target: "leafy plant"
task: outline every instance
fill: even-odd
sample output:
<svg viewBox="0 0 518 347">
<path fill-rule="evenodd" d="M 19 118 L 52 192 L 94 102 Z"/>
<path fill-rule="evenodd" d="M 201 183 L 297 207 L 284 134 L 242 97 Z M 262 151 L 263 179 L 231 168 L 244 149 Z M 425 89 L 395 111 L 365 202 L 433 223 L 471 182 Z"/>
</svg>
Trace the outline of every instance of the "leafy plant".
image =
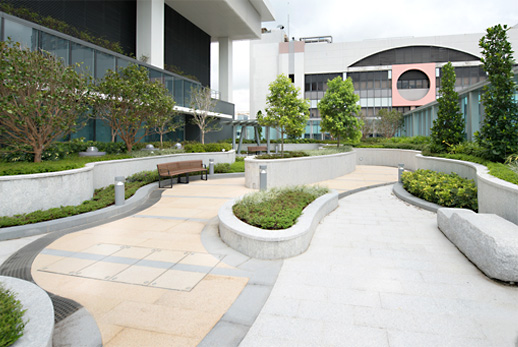
<svg viewBox="0 0 518 347">
<path fill-rule="evenodd" d="M 433 126 L 431 130 L 432 143 L 434 146 L 434 151 L 443 151 L 449 146 L 457 145 L 463 141 L 465 136 L 464 127 L 465 129 L 465 122 L 462 116 L 460 109 L 458 93 L 454 90 L 456 77 L 454 67 L 449 61 L 442 69 L 440 96 L 437 100 L 439 109 L 438 108 L 437 118 L 433 122 Z"/>
<path fill-rule="evenodd" d="M 264 229 L 275 230 L 285 229 L 290 227 L 295 224 L 297 219 L 301 214 L 303 209 L 310 203 L 320 196 L 328 193 L 329 189 L 324 187 L 314 186 L 296 186 L 292 187 L 275 188 L 264 191 L 247 194 L 233 206 L 233 211 L 237 218 L 248 224 Z"/>
<path fill-rule="evenodd" d="M 378 113 L 379 118 L 378 125 L 380 133 L 386 138 L 390 138 L 394 137 L 397 131 L 403 127 L 404 123 L 404 119 L 403 114 L 395 109 L 390 110 L 386 109 L 381 109 Z"/>
<path fill-rule="evenodd" d="M 512 55 L 513 51 L 507 36 L 508 29 L 506 25 L 497 25 L 487 29 L 487 34 L 480 39 L 479 45 L 482 49 L 482 59 L 483 67 L 488 75 L 489 84 L 485 86 L 481 100 L 485 108 L 485 115 L 480 131 L 475 134 L 478 141 L 482 147 L 490 149 L 487 154 L 488 159 L 495 161 L 504 161 L 509 154 L 518 153 L 518 105 L 515 99 L 516 87 L 513 76 L 513 66 L 515 62 Z"/>
<path fill-rule="evenodd" d="M 216 109 L 217 100 L 212 98 L 212 93 L 210 88 L 201 86 L 191 87 L 190 96 L 191 100 L 192 116 L 191 122 L 200 128 L 201 138 L 201 143 L 204 144 L 205 134 L 221 130 L 218 120 L 219 119 L 210 114 Z"/>
<path fill-rule="evenodd" d="M 185 143 L 184 145 L 184 149 L 186 153 L 193 153 L 212 152 L 216 152 L 229 151 L 233 148 L 230 144 L 224 143 L 213 143 L 203 144 L 196 142 L 194 143 Z"/>
<path fill-rule="evenodd" d="M 425 200 L 446 207 L 467 208 L 478 211 L 477 188 L 473 180 L 468 180 L 459 176 L 456 173 L 448 174 L 421 169 L 414 172 L 404 172 L 402 176 L 403 187 L 410 193 L 417 197 Z"/>
<path fill-rule="evenodd" d="M 327 82 L 328 88 L 324 96 L 318 104 L 318 108 L 321 114 L 322 120 L 320 124 L 323 131 L 329 132 L 333 137 L 337 138 L 337 146 L 340 146 L 340 138 L 354 143 L 359 141 L 361 137 L 362 121 L 356 116 L 361 112 L 361 107 L 358 103 L 360 96 L 354 93 L 354 89 L 352 79 L 348 78 L 344 81 L 341 77 L 337 77 Z"/>
<path fill-rule="evenodd" d="M 303 133 L 306 123 L 309 118 L 309 102 L 299 98 L 300 89 L 296 87 L 286 75 L 280 74 L 269 86 L 269 93 L 267 97 L 267 102 L 266 115 L 261 112 L 257 113 L 257 120 L 260 125 L 274 127 L 281 134 L 280 138 L 281 144 L 281 156 L 284 156 L 284 140 L 285 134 L 289 136 L 299 136 Z"/>
<path fill-rule="evenodd" d="M 309 156 L 306 152 L 302 151 L 287 151 L 283 153 L 285 154 L 277 154 L 273 153 L 269 154 L 264 154 L 256 156 L 256 159 L 282 159 L 291 158 L 304 157 Z"/>
<path fill-rule="evenodd" d="M 24 327 L 28 321 L 24 322 L 23 320 L 23 316 L 26 311 L 23 307 L 20 301 L 16 299 L 16 294 L 10 290 L 7 289 L 0 283 L 0 347 L 6 347 L 11 345 L 16 342 L 19 338 L 23 336 Z"/>
<path fill-rule="evenodd" d="M 23 144 L 19 149 L 24 149 L 34 154 L 34 162 L 41 162 L 43 151 L 54 142 L 77 130 L 81 125 L 78 121 L 78 116 L 87 111 L 89 81 L 87 77 L 77 73 L 75 69 L 78 65 L 65 66 L 62 60 L 52 55 L 42 51 L 31 51 L 10 40 L 0 42 L 0 106 L 0 145 Z"/>
</svg>

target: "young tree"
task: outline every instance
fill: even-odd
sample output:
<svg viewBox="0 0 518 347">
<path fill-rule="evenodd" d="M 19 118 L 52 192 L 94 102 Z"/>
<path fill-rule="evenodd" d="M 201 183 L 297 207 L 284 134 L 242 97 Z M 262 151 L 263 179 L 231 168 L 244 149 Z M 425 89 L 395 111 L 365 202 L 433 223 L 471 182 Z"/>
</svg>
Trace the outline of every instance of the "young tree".
<svg viewBox="0 0 518 347">
<path fill-rule="evenodd" d="M 456 78 L 454 67 L 449 61 L 442 69 L 440 96 L 437 100 L 438 102 L 438 111 L 437 118 L 433 122 L 433 126 L 431 130 L 431 137 L 434 150 L 446 151 L 447 146 L 455 145 L 461 143 L 465 137 L 465 122 L 462 116 L 460 109 L 458 93 L 454 90 Z"/>
<path fill-rule="evenodd" d="M 367 117 L 366 113 L 360 112 L 359 118 L 360 118 L 362 125 L 361 129 L 362 135 L 362 139 L 366 139 L 371 132 L 374 136 L 375 134 L 376 128 L 375 119 L 372 117 Z"/>
<path fill-rule="evenodd" d="M 148 134 L 157 117 L 171 115 L 174 111 L 174 101 L 163 84 L 159 81 L 151 81 L 148 76 L 148 72 L 146 68 L 131 64 L 125 68 L 115 71 L 109 70 L 103 79 L 96 85 L 97 96 L 95 100 L 95 115 L 107 123 L 120 137 L 125 143 L 129 152 L 133 146 Z"/>
<path fill-rule="evenodd" d="M 72 66 L 66 67 L 61 60 L 43 51 L 33 51 L 22 49 L 20 44 L 9 41 L 0 42 L 0 108 L 0 144 L 6 145 L 21 144 L 31 148 L 27 151 L 34 154 L 34 162 L 40 162 L 44 149 L 54 142 L 75 131 L 79 128 L 78 120 L 81 114 L 88 109 L 88 82 L 87 78 L 78 74 Z"/>
<path fill-rule="evenodd" d="M 344 81 L 341 77 L 337 77 L 327 82 L 328 88 L 324 96 L 318 104 L 318 108 L 322 117 L 321 126 L 322 130 L 329 132 L 332 136 L 337 138 L 339 147 L 340 143 L 340 138 L 354 142 L 358 142 L 361 138 L 362 121 L 357 117 L 360 115 L 361 107 L 357 102 L 359 101 L 359 96 L 355 94 L 352 81 L 349 77 Z"/>
<path fill-rule="evenodd" d="M 183 125 L 176 117 L 176 111 L 172 114 L 160 114 L 153 118 L 150 125 L 154 132 L 160 136 L 160 148 L 163 149 L 163 137 L 164 135 L 175 131 Z"/>
<path fill-rule="evenodd" d="M 200 86 L 191 89 L 191 108 L 193 109 L 192 116 L 193 114 L 192 123 L 199 127 L 201 135 L 201 143 L 204 144 L 205 133 L 206 133 L 222 130 L 218 123 L 218 118 L 210 115 L 215 109 L 217 101 L 211 97 L 211 90 L 207 87 Z"/>
<path fill-rule="evenodd" d="M 289 78 L 285 75 L 281 73 L 269 86 L 269 94 L 267 97 L 266 115 L 262 114 L 258 114 L 257 120 L 260 125 L 273 127 L 279 131 L 281 135 L 281 156 L 284 156 L 284 135 L 293 136 L 300 136 L 304 131 L 309 115 L 309 101 L 299 98 L 299 93 L 300 89 L 295 87 Z"/>
<path fill-rule="evenodd" d="M 404 121 L 403 114 L 394 109 L 390 110 L 386 109 L 381 109 L 378 113 L 379 120 L 378 121 L 378 128 L 381 134 L 386 138 L 390 138 L 394 136 L 399 129 L 403 127 Z"/>
<path fill-rule="evenodd" d="M 483 68 L 487 73 L 490 84 L 484 87 L 484 93 L 481 99 L 485 107 L 485 117 L 480 131 L 476 135 L 478 141 L 481 146 L 489 150 L 489 159 L 502 160 L 511 154 L 518 153 L 518 106 L 513 96 L 516 90 L 516 85 L 513 79 L 513 73 L 512 69 L 514 62 L 511 45 L 507 38 L 507 26 L 497 25 L 487 29 L 487 34 L 481 38 L 479 45 L 482 49 L 482 58 Z"/>
</svg>

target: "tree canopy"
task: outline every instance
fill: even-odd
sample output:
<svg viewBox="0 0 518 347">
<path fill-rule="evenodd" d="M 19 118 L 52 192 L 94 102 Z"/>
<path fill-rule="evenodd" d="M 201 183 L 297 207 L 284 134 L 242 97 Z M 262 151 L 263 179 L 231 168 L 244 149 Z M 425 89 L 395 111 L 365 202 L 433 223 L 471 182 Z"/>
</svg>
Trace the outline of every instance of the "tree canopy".
<svg viewBox="0 0 518 347">
<path fill-rule="evenodd" d="M 201 136 L 201 143 L 204 144 L 205 134 L 215 131 L 222 130 L 218 122 L 218 118 L 211 115 L 214 111 L 216 106 L 217 100 L 212 98 L 211 91 L 208 87 L 199 86 L 191 89 L 190 95 L 193 119 L 191 120 L 193 124 L 197 125 L 200 130 Z"/>
<path fill-rule="evenodd" d="M 480 130 L 476 135 L 477 140 L 481 146 L 489 149 L 488 158 L 494 160 L 504 160 L 507 156 L 518 153 L 518 106 L 514 96 L 516 89 L 516 85 L 513 79 L 513 73 L 512 69 L 514 64 L 512 47 L 507 38 L 507 26 L 497 25 L 487 29 L 487 34 L 480 39 L 479 45 L 482 49 L 482 58 L 483 68 L 487 73 L 490 84 L 484 87 L 484 93 L 481 98 L 485 108 L 485 116 Z"/>
<path fill-rule="evenodd" d="M 286 75 L 280 74 L 269 86 L 269 93 L 267 97 L 267 101 L 266 114 L 258 113 L 258 123 L 263 126 L 269 126 L 277 129 L 281 136 L 281 155 L 284 155 L 284 135 L 297 137 L 303 134 L 309 115 L 309 101 L 299 98 L 300 89 L 296 87 Z"/>
<path fill-rule="evenodd" d="M 98 82 L 95 88 L 97 95 L 94 102 L 95 116 L 106 122 L 125 143 L 129 152 L 133 146 L 146 136 L 157 122 L 159 117 L 173 116 L 175 102 L 163 84 L 159 81 L 151 81 L 148 76 L 147 68 L 132 64 L 117 71 L 109 70 L 102 80 Z"/>
<path fill-rule="evenodd" d="M 442 67 L 441 88 L 439 91 L 440 96 L 437 100 L 438 104 L 438 108 L 437 119 L 434 120 L 431 134 L 434 151 L 444 151 L 447 147 L 461 143 L 465 137 L 465 122 L 460 111 L 459 98 L 458 93 L 454 90 L 456 78 L 454 67 L 450 61 Z"/>
<path fill-rule="evenodd" d="M 390 138 L 395 136 L 396 132 L 403 127 L 404 121 L 403 114 L 395 109 L 381 109 L 378 113 L 379 120 L 378 121 L 378 128 L 380 133 L 386 138 Z"/>
<path fill-rule="evenodd" d="M 35 162 L 40 162 L 43 151 L 52 143 L 75 131 L 82 125 L 78 120 L 83 113 L 88 109 L 88 79 L 75 71 L 75 66 L 65 66 L 62 60 L 44 51 L 32 51 L 22 48 L 19 43 L 14 43 L 10 40 L 0 42 L 0 104 L 0 144 L 8 146 L 16 145 L 21 149 L 33 153 Z"/>
<path fill-rule="evenodd" d="M 320 125 L 323 131 L 329 132 L 332 136 L 338 139 L 338 147 L 341 139 L 347 140 L 353 142 L 358 142 L 361 138 L 362 121 L 356 116 L 360 116 L 361 106 L 358 104 L 359 96 L 355 94 L 353 84 L 350 78 L 344 80 L 339 76 L 327 82 L 328 88 L 324 96 L 317 105 L 320 112 L 322 120 Z"/>
</svg>

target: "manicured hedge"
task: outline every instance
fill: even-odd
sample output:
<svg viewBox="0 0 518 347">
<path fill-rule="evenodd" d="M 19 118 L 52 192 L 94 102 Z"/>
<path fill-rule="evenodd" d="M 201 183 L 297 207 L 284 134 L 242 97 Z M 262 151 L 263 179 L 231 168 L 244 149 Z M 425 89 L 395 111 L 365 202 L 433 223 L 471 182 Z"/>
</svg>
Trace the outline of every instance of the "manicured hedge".
<svg viewBox="0 0 518 347">
<path fill-rule="evenodd" d="M 421 169 L 414 172 L 404 172 L 402 176 L 403 187 L 410 193 L 417 197 L 436 204 L 446 207 L 467 208 L 478 212 L 477 188 L 473 180 L 468 180 L 459 176 L 456 173 L 448 174 Z"/>
<path fill-rule="evenodd" d="M 0 347 L 6 347 L 11 345 L 23 336 L 24 327 L 27 322 L 23 322 L 23 316 L 26 311 L 23 307 L 20 301 L 16 299 L 15 293 L 5 288 L 0 283 Z"/>
</svg>

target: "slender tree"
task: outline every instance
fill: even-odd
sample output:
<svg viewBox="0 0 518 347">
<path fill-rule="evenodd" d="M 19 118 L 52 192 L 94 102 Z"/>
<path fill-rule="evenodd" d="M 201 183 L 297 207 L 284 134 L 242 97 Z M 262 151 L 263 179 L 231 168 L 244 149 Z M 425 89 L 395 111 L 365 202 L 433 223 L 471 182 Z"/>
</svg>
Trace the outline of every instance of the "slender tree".
<svg viewBox="0 0 518 347">
<path fill-rule="evenodd" d="M 155 116 L 151 122 L 151 127 L 155 133 L 160 136 L 160 148 L 163 148 L 163 136 L 171 132 L 175 131 L 182 126 L 182 123 L 178 120 L 176 116 L 176 112 L 173 114 L 162 114 Z"/>
<path fill-rule="evenodd" d="M 490 84 L 484 87 L 484 93 L 481 98 L 485 108 L 485 116 L 480 131 L 476 135 L 477 140 L 482 147 L 488 149 L 488 158 L 494 160 L 503 160 L 508 156 L 514 153 L 518 153 L 518 106 L 514 96 L 516 89 L 516 85 L 514 81 L 512 68 L 515 63 L 512 48 L 507 38 L 507 26 L 497 25 L 487 29 L 487 34 L 481 38 L 479 45 L 482 49 L 482 59 L 483 67 L 487 74 Z"/>
<path fill-rule="evenodd" d="M 34 154 L 34 162 L 40 162 L 44 150 L 52 143 L 75 131 L 82 125 L 78 121 L 79 117 L 88 109 L 88 78 L 75 72 L 75 66 L 66 67 L 60 59 L 43 51 L 32 51 L 22 48 L 20 44 L 9 41 L 0 41 L 0 108 L 0 144 L 7 145 L 20 144 L 25 145 L 26 151 Z"/>
<path fill-rule="evenodd" d="M 387 110 L 389 109 L 381 109 L 378 113 L 379 120 L 378 121 L 378 125 L 380 133 L 386 138 L 390 138 L 395 136 L 396 132 L 403 127 L 404 121 L 403 114 L 399 112 L 395 109 Z"/>
<path fill-rule="evenodd" d="M 327 82 L 328 88 L 324 96 L 318 104 L 318 108 L 322 116 L 321 126 L 322 130 L 328 132 L 338 140 L 338 147 L 340 144 L 340 138 L 354 142 L 358 142 L 361 138 L 362 121 L 357 117 L 360 116 L 361 107 L 358 103 L 360 97 L 354 93 L 354 87 L 351 78 L 344 80 L 340 77 L 336 78 Z"/>
<path fill-rule="evenodd" d="M 258 114 L 258 123 L 263 126 L 269 126 L 275 128 L 281 135 L 281 156 L 284 156 L 284 135 L 293 136 L 300 136 L 304 131 L 309 115 L 309 101 L 299 98 L 300 89 L 295 87 L 289 78 L 285 75 L 281 73 L 269 86 L 269 94 L 267 97 L 267 102 L 266 115 L 262 113 Z"/>
<path fill-rule="evenodd" d="M 131 64 L 125 68 L 115 71 L 109 70 L 102 80 L 96 85 L 97 96 L 94 104 L 95 111 L 94 115 L 101 119 L 111 127 L 125 143 L 128 151 L 131 151 L 135 143 L 137 143 L 149 133 L 157 117 L 171 115 L 174 111 L 174 101 L 163 84 L 159 81 L 151 81 L 148 76 L 147 68 Z"/>
<path fill-rule="evenodd" d="M 201 135 L 201 143 L 204 144 L 205 134 L 212 132 L 221 130 L 221 127 L 218 122 L 218 118 L 211 115 L 215 109 L 217 101 L 211 97 L 211 90 L 207 87 L 199 86 L 191 89 L 190 98 L 191 96 L 191 105 L 193 118 L 191 122 L 199 127 Z"/>
<path fill-rule="evenodd" d="M 440 96 L 437 100 L 438 104 L 438 110 L 437 117 L 433 122 L 433 126 L 431 130 L 431 135 L 433 147 L 435 151 L 445 151 L 447 147 L 461 143 L 465 138 L 465 123 L 460 109 L 458 93 L 454 90 L 456 77 L 454 68 L 450 61 L 442 67 L 441 88 L 439 91 Z"/>
</svg>

